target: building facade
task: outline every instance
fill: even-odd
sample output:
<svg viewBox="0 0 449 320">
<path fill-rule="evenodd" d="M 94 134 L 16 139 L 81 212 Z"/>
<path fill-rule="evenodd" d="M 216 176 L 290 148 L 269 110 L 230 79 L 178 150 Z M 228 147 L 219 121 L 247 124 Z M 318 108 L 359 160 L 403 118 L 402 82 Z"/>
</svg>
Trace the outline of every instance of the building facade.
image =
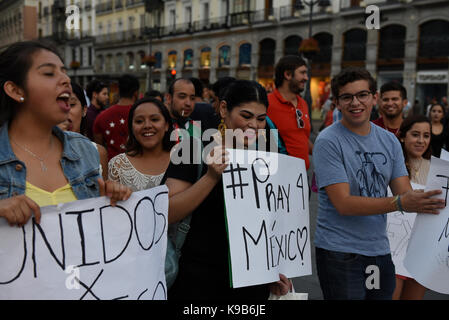
<svg viewBox="0 0 449 320">
<path fill-rule="evenodd" d="M 0 50 L 15 41 L 49 36 L 60 43 L 70 74 L 83 85 L 94 77 L 115 81 L 122 73 L 131 73 L 139 78 L 142 93 L 152 88 L 165 92 L 174 77 L 197 77 L 206 83 L 214 83 L 219 77 L 228 76 L 259 81 L 269 89 L 273 87 L 274 65 L 284 54 L 300 54 L 298 50 L 311 33 L 320 50 L 310 57 L 312 105 L 317 110 L 328 96 L 330 78 L 347 66 L 364 66 L 377 78 L 379 86 L 386 81 L 399 81 L 407 88 L 409 100 L 413 103 L 416 98 L 423 109 L 433 97 L 438 99 L 448 95 L 449 49 L 449 0 L 343 0 L 321 1 L 311 9 L 310 0 L 113 0 L 59 0 L 23 1 L 0 0 Z M 80 30 L 67 30 L 65 9 L 69 4 L 80 7 Z M 378 20 L 365 10 L 375 4 L 379 10 Z"/>
<path fill-rule="evenodd" d="M 320 51 L 311 58 L 313 108 L 319 108 L 329 93 L 329 79 L 343 68 L 352 65 L 365 67 L 377 78 L 379 85 L 390 80 L 402 82 L 407 89 L 409 98 L 413 103 L 416 97 L 423 106 L 431 96 L 441 97 L 448 94 L 449 20 L 449 0 L 387 0 L 355 1 L 351 0 L 331 1 L 327 7 L 315 6 L 311 20 L 309 15 L 310 7 L 304 4 L 311 1 L 221 0 L 167 0 L 155 5 L 150 14 L 145 15 L 144 26 L 156 29 L 151 38 L 151 47 L 149 36 L 143 32 L 132 41 L 126 42 L 126 48 L 124 53 L 125 41 L 113 46 L 106 42 L 97 53 L 97 74 L 113 78 L 116 72 L 134 72 L 148 86 L 149 68 L 142 59 L 151 52 L 157 61 L 151 68 L 151 86 L 164 92 L 173 78 L 172 70 L 176 70 L 176 75 L 185 77 L 194 76 L 209 84 L 224 76 L 256 80 L 270 88 L 273 82 L 275 64 L 284 54 L 297 54 L 302 41 L 307 38 L 311 27 L 313 37 L 318 41 Z M 367 29 L 367 21 L 370 15 L 365 13 L 366 7 L 375 4 L 379 9 L 379 29 Z M 119 63 L 121 54 L 128 57 L 123 64 Z M 114 72 L 107 71 L 114 66 L 121 71 Z"/>
</svg>

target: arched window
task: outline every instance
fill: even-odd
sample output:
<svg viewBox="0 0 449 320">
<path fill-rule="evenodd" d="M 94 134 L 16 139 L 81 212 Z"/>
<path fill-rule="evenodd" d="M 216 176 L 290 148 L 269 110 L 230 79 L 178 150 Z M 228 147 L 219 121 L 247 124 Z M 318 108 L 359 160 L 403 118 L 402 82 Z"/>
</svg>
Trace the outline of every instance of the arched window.
<svg viewBox="0 0 449 320">
<path fill-rule="evenodd" d="M 295 35 L 287 37 L 284 41 L 284 54 L 287 55 L 300 55 L 299 51 L 300 43 L 302 42 L 302 38 L 299 36 L 298 36 Z"/>
<path fill-rule="evenodd" d="M 363 66 L 366 58 L 366 46 L 367 34 L 366 30 L 358 29 L 352 29 L 344 33 L 344 41 L 343 62 L 347 62 L 342 65 L 345 67 L 350 65 L 359 66 Z"/>
<path fill-rule="evenodd" d="M 184 68 L 189 68 L 193 67 L 193 51 L 192 49 L 188 49 L 184 51 Z"/>
<path fill-rule="evenodd" d="M 324 32 L 316 34 L 313 38 L 318 42 L 319 47 L 319 51 L 313 58 L 313 62 L 316 63 L 331 63 L 332 55 L 333 36 L 329 33 Z"/>
<path fill-rule="evenodd" d="M 134 53 L 132 52 L 128 52 L 127 55 L 127 65 L 128 69 L 133 71 L 134 69 L 135 71 L 135 64 Z"/>
<path fill-rule="evenodd" d="M 275 63 L 275 50 L 276 44 L 275 40 L 267 38 L 267 39 L 262 40 L 260 43 L 260 51 L 259 65 L 262 66 L 273 66 Z"/>
<path fill-rule="evenodd" d="M 157 52 L 154 54 L 156 58 L 156 62 L 154 68 L 157 69 L 161 69 L 162 67 L 162 54 L 161 52 Z"/>
<path fill-rule="evenodd" d="M 239 48 L 239 66 L 250 65 L 251 65 L 251 55 L 252 45 L 249 43 L 243 43 Z"/>
<path fill-rule="evenodd" d="M 173 69 L 176 68 L 177 54 L 178 53 L 174 50 L 170 51 L 169 50 L 168 57 L 168 67 L 169 69 Z"/>
<path fill-rule="evenodd" d="M 449 22 L 442 20 L 433 20 L 420 25 L 419 50 L 419 58 L 430 58 L 443 57 L 447 58 L 449 55 Z"/>
<path fill-rule="evenodd" d="M 211 65 L 211 49 L 210 47 L 206 47 L 201 49 L 200 66 L 203 68 L 209 68 Z"/>
<path fill-rule="evenodd" d="M 219 67 L 226 67 L 230 66 L 230 46 L 226 45 L 225 45 L 219 48 L 219 59 L 218 63 Z"/>
<path fill-rule="evenodd" d="M 117 70 L 115 71 L 119 72 L 123 72 L 125 68 L 125 64 L 123 56 L 121 53 L 118 53 L 116 56 L 116 60 Z"/>
<path fill-rule="evenodd" d="M 405 54 L 405 45 L 406 27 L 399 25 L 390 25 L 385 27 L 380 30 L 379 48 L 378 55 L 378 59 L 403 59 Z"/>
</svg>

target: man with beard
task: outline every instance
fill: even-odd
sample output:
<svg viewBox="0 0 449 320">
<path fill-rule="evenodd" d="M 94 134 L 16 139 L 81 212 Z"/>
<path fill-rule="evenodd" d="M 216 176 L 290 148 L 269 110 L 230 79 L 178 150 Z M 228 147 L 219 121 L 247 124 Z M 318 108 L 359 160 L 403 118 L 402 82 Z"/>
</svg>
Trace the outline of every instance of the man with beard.
<svg viewBox="0 0 449 320">
<path fill-rule="evenodd" d="M 100 80 L 94 79 L 87 85 L 86 90 L 86 94 L 91 102 L 90 106 L 88 107 L 86 115 L 86 124 L 87 130 L 86 134 L 89 139 L 93 141 L 93 125 L 97 116 L 107 107 L 109 99 L 108 85 Z"/>
<path fill-rule="evenodd" d="M 311 153 L 313 146 L 309 139 L 310 135 L 311 127 L 307 103 L 299 95 L 304 89 L 308 79 L 306 62 L 297 55 L 287 55 L 280 59 L 275 68 L 275 81 L 276 89 L 268 95 L 269 105 L 267 115 L 274 123 L 278 130 L 280 135 L 284 142 L 287 150 L 288 155 L 304 159 L 307 170 L 309 167 L 309 153 Z"/>
<path fill-rule="evenodd" d="M 397 136 L 398 132 L 403 120 L 403 112 L 404 108 L 407 104 L 407 95 L 406 90 L 401 84 L 394 82 L 389 82 L 382 85 L 380 90 L 379 109 L 382 116 L 372 122 L 375 124 L 391 132 Z"/>
</svg>

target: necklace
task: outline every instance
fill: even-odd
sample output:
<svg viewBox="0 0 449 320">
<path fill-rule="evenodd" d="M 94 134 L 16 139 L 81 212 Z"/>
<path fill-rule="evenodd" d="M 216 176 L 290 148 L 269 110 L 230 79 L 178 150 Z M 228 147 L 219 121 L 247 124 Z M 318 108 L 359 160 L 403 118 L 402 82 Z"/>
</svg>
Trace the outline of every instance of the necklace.
<svg viewBox="0 0 449 320">
<path fill-rule="evenodd" d="M 53 139 L 51 139 L 50 146 L 49 151 L 48 149 L 48 154 L 46 158 L 42 158 L 38 156 L 34 153 L 24 146 L 19 145 L 17 142 L 10 138 L 12 142 L 13 142 L 19 147 L 30 154 L 31 155 L 35 158 L 39 160 L 40 162 L 42 172 L 46 172 L 48 169 L 44 162 L 50 153 L 50 151 L 52 148 L 53 143 Z"/>
<path fill-rule="evenodd" d="M 413 171 L 414 177 L 417 178 L 418 178 L 419 172 L 421 168 L 423 162 L 423 158 L 420 158 L 416 160 L 411 160 L 410 163 L 411 168 Z"/>
</svg>

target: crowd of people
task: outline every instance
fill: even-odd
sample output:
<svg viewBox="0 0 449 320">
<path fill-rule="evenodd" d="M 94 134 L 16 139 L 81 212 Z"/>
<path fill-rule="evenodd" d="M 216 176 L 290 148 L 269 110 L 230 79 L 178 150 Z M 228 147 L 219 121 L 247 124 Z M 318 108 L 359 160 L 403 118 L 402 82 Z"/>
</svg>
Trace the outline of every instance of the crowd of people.
<svg viewBox="0 0 449 320">
<path fill-rule="evenodd" d="M 103 195 L 110 197 L 112 205 L 129 198 L 131 193 L 165 184 L 169 190 L 168 223 L 174 224 L 190 216 L 190 227 L 182 250 L 178 276 L 168 292 L 168 299 L 267 299 L 270 293 L 284 296 L 292 287 L 291 281 L 280 273 L 278 282 L 234 289 L 229 286 L 229 261 L 222 176 L 229 160 L 226 148 L 245 148 L 271 141 L 278 147 L 273 151 L 304 159 L 307 170 L 312 156 L 319 196 L 319 203 L 315 241 L 318 276 L 325 299 L 422 299 L 426 289 L 412 278 L 396 277 L 386 231 L 386 213 L 396 211 L 436 214 L 444 205 L 444 201 L 433 198 L 439 191 L 420 192 L 412 190 L 410 181 L 425 185 L 431 154 L 439 156 L 442 148 L 449 145 L 444 106 L 435 103 L 429 110 L 429 117 L 414 114 L 404 119 L 403 111 L 407 103 L 407 93 L 399 83 L 385 83 L 378 92 L 376 82 L 368 71 L 360 68 L 344 69 L 332 79 L 331 111 L 314 145 L 310 139 L 311 123 L 307 103 L 300 95 L 309 79 L 306 62 L 296 54 L 282 57 L 275 66 L 275 87 L 270 94 L 258 82 L 224 77 L 208 88 L 197 78 L 180 78 L 173 81 L 164 95 L 155 89 L 140 96 L 138 78 L 124 74 L 118 79 L 119 100 L 109 107 L 108 83 L 95 79 L 84 88 L 70 80 L 59 53 L 51 46 L 41 42 L 28 41 L 13 44 L 0 56 L 0 215 L 12 225 L 23 226 L 31 217 L 40 222 L 40 207 Z M 185 137 L 178 133 L 180 128 L 188 132 L 188 143 L 194 145 L 205 130 L 215 130 L 208 141 L 200 141 L 200 150 L 212 143 L 211 153 L 204 159 L 189 162 L 177 164 L 169 160 Z M 381 286 L 379 290 L 369 290 L 365 285 L 365 267 L 374 264 L 380 267 Z M 372 111 L 376 104 L 381 116 L 371 123 Z M 373 170 L 361 180 L 359 173 L 367 168 L 367 162 Z M 243 132 L 229 140 L 226 130 Z M 387 187 L 392 189 L 393 197 L 387 197 Z"/>
</svg>

